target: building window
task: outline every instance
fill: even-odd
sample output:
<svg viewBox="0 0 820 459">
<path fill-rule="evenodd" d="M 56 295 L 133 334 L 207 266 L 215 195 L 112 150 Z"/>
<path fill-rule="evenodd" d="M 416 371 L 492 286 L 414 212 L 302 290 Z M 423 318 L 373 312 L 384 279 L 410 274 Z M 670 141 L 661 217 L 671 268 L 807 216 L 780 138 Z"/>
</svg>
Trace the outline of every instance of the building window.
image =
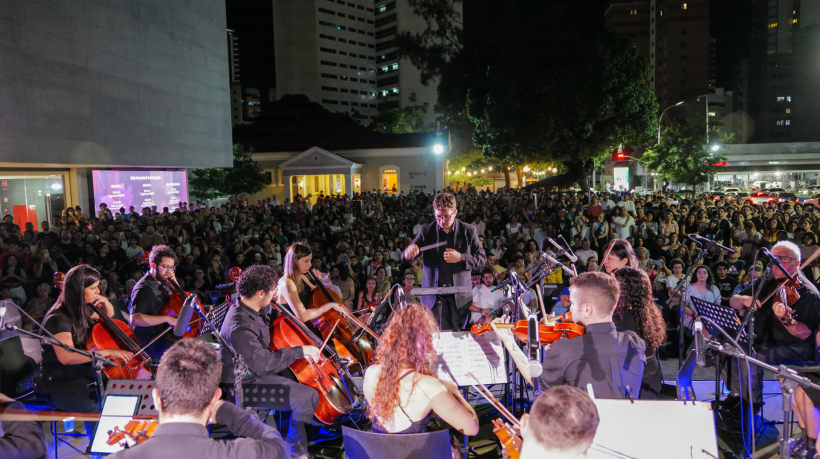
<svg viewBox="0 0 820 459">
<path fill-rule="evenodd" d="M 772 23 L 768 25 L 768 28 L 776 28 L 778 25 L 778 23 Z"/>
<path fill-rule="evenodd" d="M 790 108 L 786 108 L 785 111 L 785 113 L 789 114 L 791 113 L 791 109 Z"/>
<path fill-rule="evenodd" d="M 682 3 L 681 5 L 681 9 L 682 9 L 686 10 L 688 6 L 687 3 Z"/>
<path fill-rule="evenodd" d="M 385 193 L 398 193 L 400 190 L 399 186 L 398 173 L 398 167 L 394 166 L 385 166 L 380 168 L 381 172 L 382 182 L 382 191 Z"/>
<path fill-rule="evenodd" d="M 790 125 L 790 120 L 786 119 L 784 124 L 786 125 Z"/>
<path fill-rule="evenodd" d="M 392 66 L 392 70 L 398 70 L 399 65 L 398 63 L 394 63 Z"/>
<path fill-rule="evenodd" d="M 794 24 L 796 24 L 798 21 L 798 19 L 793 19 L 792 22 Z"/>
<path fill-rule="evenodd" d="M 638 14 L 638 10 L 636 9 L 631 9 L 630 11 L 630 15 L 636 15 Z"/>
</svg>

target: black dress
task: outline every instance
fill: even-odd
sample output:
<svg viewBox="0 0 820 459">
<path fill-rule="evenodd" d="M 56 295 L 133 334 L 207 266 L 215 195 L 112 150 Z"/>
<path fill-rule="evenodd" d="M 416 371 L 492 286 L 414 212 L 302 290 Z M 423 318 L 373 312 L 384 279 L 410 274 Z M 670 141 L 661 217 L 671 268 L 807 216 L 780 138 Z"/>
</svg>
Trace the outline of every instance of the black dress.
<svg viewBox="0 0 820 459">
<path fill-rule="evenodd" d="M 656 399 L 661 390 L 662 384 L 662 374 L 657 355 L 657 348 L 649 348 L 648 345 L 645 352 L 646 362 L 643 374 L 639 399 Z M 619 318 L 617 311 L 612 317 L 618 331 L 632 331 L 641 336 L 641 332 L 638 329 L 634 314 L 634 310 L 624 311 L 623 316 Z"/>
</svg>

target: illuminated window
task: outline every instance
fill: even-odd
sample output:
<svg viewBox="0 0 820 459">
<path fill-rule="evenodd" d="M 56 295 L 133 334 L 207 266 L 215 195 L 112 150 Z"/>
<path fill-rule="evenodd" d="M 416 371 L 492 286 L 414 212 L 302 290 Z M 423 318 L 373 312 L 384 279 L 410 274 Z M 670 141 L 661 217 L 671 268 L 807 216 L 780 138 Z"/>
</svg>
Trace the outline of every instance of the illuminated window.
<svg viewBox="0 0 820 459">
<path fill-rule="evenodd" d="M 709 116 L 711 117 L 715 117 L 716 116 L 716 112 L 709 112 Z"/>
<path fill-rule="evenodd" d="M 687 3 L 683 3 L 682 5 L 681 3 L 681 9 L 685 9 L 683 10 L 687 9 Z"/>
<path fill-rule="evenodd" d="M 392 70 L 398 70 L 399 65 L 398 63 L 394 63 L 393 65 L 392 63 Z"/>
<path fill-rule="evenodd" d="M 792 23 L 795 23 L 795 25 L 798 21 L 798 19 L 793 19 Z"/>
<path fill-rule="evenodd" d="M 791 112 L 790 108 L 786 108 L 785 111 L 787 114 L 790 114 Z"/>
<path fill-rule="evenodd" d="M 397 169 L 391 168 L 387 168 L 382 170 L 382 175 L 383 193 L 398 193 L 398 180 Z"/>
<path fill-rule="evenodd" d="M 630 9 L 630 14 L 632 15 L 636 15 L 638 14 L 638 10 L 636 9 L 632 9 L 631 11 Z"/>
<path fill-rule="evenodd" d="M 768 28 L 775 28 L 779 25 L 777 23 L 773 23 L 768 25 Z"/>
</svg>

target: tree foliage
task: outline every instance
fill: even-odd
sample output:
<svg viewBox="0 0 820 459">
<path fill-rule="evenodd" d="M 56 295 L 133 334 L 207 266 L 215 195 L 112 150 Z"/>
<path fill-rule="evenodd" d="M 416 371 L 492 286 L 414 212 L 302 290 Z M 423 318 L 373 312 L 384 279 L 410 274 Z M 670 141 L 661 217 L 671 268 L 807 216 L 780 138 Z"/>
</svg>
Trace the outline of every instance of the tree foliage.
<svg viewBox="0 0 820 459">
<path fill-rule="evenodd" d="M 225 168 L 196 169 L 191 172 L 189 179 L 192 195 L 205 199 L 213 199 L 224 195 L 254 194 L 260 192 L 271 183 L 259 164 L 252 158 L 253 148 L 246 149 L 242 144 L 233 144 L 233 167 Z"/>
<path fill-rule="evenodd" d="M 577 43 L 575 48 L 566 48 L 540 54 L 528 53 L 508 57 L 491 65 L 484 84 L 471 88 L 468 93 L 467 108 L 470 119 L 476 126 L 474 141 L 481 146 L 486 157 L 520 164 L 533 161 L 582 163 L 607 154 L 620 144 L 641 144 L 651 139 L 656 125 L 657 102 L 649 85 L 650 69 L 646 61 L 638 55 L 636 46 L 628 39 L 607 33 Z"/>
<path fill-rule="evenodd" d="M 380 113 L 376 126 L 376 131 L 389 134 L 396 134 L 418 132 L 424 129 L 423 119 L 429 107 L 429 103 L 426 102 L 420 105 L 416 104 L 417 100 L 416 93 L 411 93 L 409 100 L 413 104 L 402 108 L 393 108 Z"/>
<path fill-rule="evenodd" d="M 663 131 L 660 144 L 648 147 L 643 155 L 642 160 L 647 170 L 659 173 L 675 182 L 686 184 L 694 191 L 697 184 L 708 181 L 710 176 L 719 172 L 724 166 L 715 166 L 725 162 L 725 157 L 719 152 L 711 152 L 711 147 L 705 140 L 703 123 L 691 123 L 684 126 L 671 124 Z M 721 136 L 720 143 L 728 143 L 729 137 Z M 710 134 L 713 138 L 721 134 L 713 130 Z"/>
<path fill-rule="evenodd" d="M 398 32 L 396 39 L 400 57 L 409 59 L 412 64 L 420 70 L 421 81 L 425 86 L 434 78 L 440 76 L 442 69 L 451 58 L 462 50 L 462 41 L 463 27 L 461 15 L 455 6 L 463 0 L 408 0 L 408 4 L 413 10 L 414 14 L 424 19 L 426 26 L 425 30 L 419 33 L 405 32 Z"/>
</svg>

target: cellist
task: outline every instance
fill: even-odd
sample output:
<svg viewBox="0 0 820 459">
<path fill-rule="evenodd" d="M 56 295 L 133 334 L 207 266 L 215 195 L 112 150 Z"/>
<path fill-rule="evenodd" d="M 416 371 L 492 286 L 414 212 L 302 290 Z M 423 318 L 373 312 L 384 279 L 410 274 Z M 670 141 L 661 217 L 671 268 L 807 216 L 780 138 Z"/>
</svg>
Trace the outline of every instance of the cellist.
<svg viewBox="0 0 820 459">
<path fill-rule="evenodd" d="M 330 310 L 333 309 L 346 316 L 350 313 L 343 305 L 333 302 L 328 303 L 318 307 L 307 309 L 307 306 L 310 302 L 315 286 L 308 281 L 306 275 L 311 267 L 312 253 L 308 245 L 296 242 L 289 247 L 283 264 L 284 274 L 279 281 L 278 290 L 282 303 L 287 303 L 293 313 L 303 322 L 308 322 L 321 316 Z"/>
<path fill-rule="evenodd" d="M 50 309 L 43 320 L 42 327 L 50 333 L 59 341 L 71 347 L 85 350 L 85 343 L 99 317 L 89 309 L 88 304 L 97 302 L 102 310 L 111 318 L 115 312 L 114 307 L 99 290 L 100 273 L 90 266 L 83 264 L 71 269 L 65 276 L 58 301 Z M 43 345 L 42 369 L 37 382 L 37 391 L 50 395 L 52 405 L 62 411 L 84 413 L 100 413 L 95 386 L 95 375 L 88 357 L 67 351 L 58 346 Z M 119 349 L 102 349 L 95 351 L 99 356 L 130 361 L 133 357 L 132 353 Z M 86 423 L 86 435 L 91 436 L 93 432 L 93 423 Z"/>
<path fill-rule="evenodd" d="M 271 341 L 269 307 L 276 291 L 274 287 L 276 275 L 271 267 L 264 265 L 253 265 L 243 272 L 235 283 L 239 298 L 227 312 L 220 333 L 243 359 L 252 373 L 247 382 L 243 382 L 246 403 L 254 390 L 258 391 L 257 401 L 250 400 L 249 404 L 285 411 L 292 411 L 286 439 L 291 448 L 293 457 L 308 458 L 306 428 L 311 423 L 319 402 L 319 396 L 315 389 L 276 375 L 302 357 L 314 363 L 322 356 L 316 346 L 304 346 L 282 349 L 272 353 L 269 348 Z M 233 361 L 231 353 L 226 349 L 221 349 L 223 363 L 222 384 L 234 385 Z M 274 396 L 261 396 L 263 392 Z"/>
<path fill-rule="evenodd" d="M 175 273 L 176 254 L 174 250 L 164 245 L 154 245 L 150 253 L 149 260 L 150 269 L 135 285 L 131 293 L 130 324 L 140 344 L 144 346 L 169 327 L 176 326 L 176 317 L 166 316 L 161 314 L 162 307 L 167 303 L 174 292 L 169 280 L 176 282 Z M 166 333 L 146 349 L 146 353 L 153 358 L 160 359 L 163 353 L 178 340 L 173 333 Z"/>
</svg>

